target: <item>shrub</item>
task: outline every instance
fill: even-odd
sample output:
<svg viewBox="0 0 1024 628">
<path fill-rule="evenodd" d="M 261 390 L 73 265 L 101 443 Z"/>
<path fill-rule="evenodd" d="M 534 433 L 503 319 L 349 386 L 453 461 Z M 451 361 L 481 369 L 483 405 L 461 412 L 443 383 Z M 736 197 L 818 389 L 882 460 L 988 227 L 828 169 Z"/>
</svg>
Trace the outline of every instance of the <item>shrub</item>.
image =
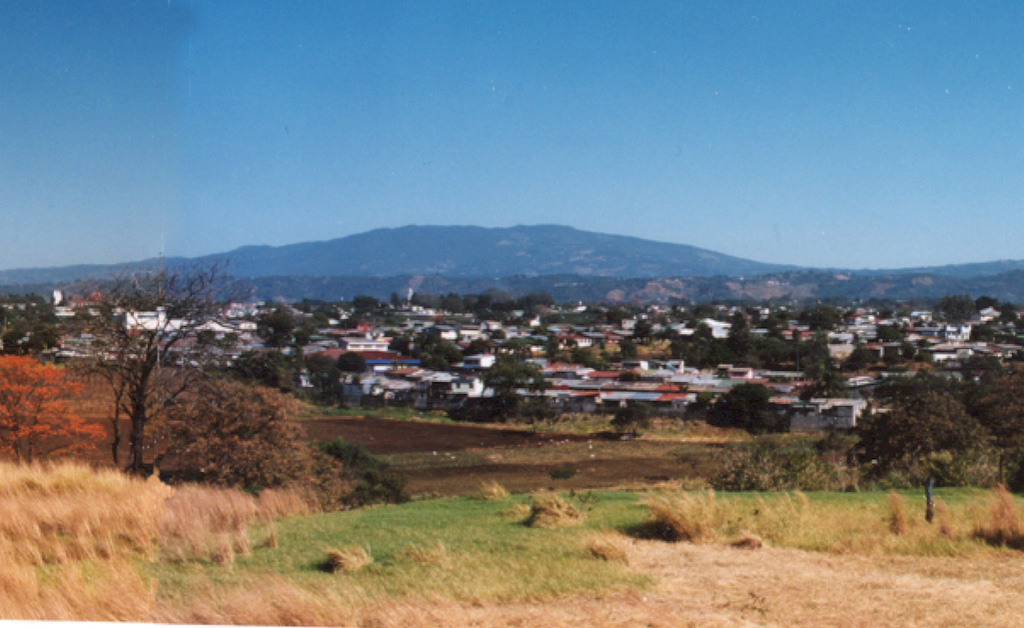
<svg viewBox="0 0 1024 628">
<path fill-rule="evenodd" d="M 405 490 L 405 478 L 389 470 L 389 465 L 370 453 L 365 447 L 336 438 L 319 444 L 320 451 L 342 465 L 345 471 L 355 482 L 349 500 L 359 506 L 377 503 L 404 503 L 410 499 Z"/>
<path fill-rule="evenodd" d="M 723 469 L 712 481 L 712 485 L 719 489 L 733 491 L 831 490 L 842 490 L 857 484 L 858 473 L 841 462 L 831 462 L 824 459 L 823 455 L 806 446 L 789 446 L 770 440 L 760 440 L 742 449 L 725 454 Z"/>
<path fill-rule="evenodd" d="M 575 467 L 569 466 L 563 466 L 552 469 L 549 473 L 549 476 L 554 480 L 563 480 L 570 479 L 576 475 L 577 471 Z"/>
</svg>

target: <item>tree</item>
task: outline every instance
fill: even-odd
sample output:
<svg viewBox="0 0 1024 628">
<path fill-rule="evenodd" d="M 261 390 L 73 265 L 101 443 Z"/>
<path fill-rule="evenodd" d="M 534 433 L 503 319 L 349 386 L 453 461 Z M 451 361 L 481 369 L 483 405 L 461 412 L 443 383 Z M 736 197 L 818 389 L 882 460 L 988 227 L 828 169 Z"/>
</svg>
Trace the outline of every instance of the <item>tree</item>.
<svg viewBox="0 0 1024 628">
<path fill-rule="evenodd" d="M 618 407 L 610 424 L 620 433 L 630 432 L 634 437 L 638 435 L 640 430 L 648 427 L 650 423 L 651 413 L 651 408 L 646 404 L 638 403 Z"/>
<path fill-rule="evenodd" d="M 258 320 L 257 332 L 270 347 L 280 348 L 288 346 L 293 341 L 293 333 L 296 328 L 296 323 L 289 309 L 284 306 L 278 306 L 274 310 L 261 314 Z"/>
<path fill-rule="evenodd" d="M 282 393 L 262 387 L 220 380 L 211 379 L 203 382 L 167 411 L 164 429 L 172 453 L 165 462 L 183 478 L 217 485 L 242 487 L 251 490 L 289 486 L 307 486 L 312 483 L 322 502 L 334 502 L 342 497 L 340 465 L 325 463 L 305 442 L 295 417 L 295 401 Z"/>
<path fill-rule="evenodd" d="M 962 452 L 984 445 L 985 434 L 976 420 L 968 414 L 960 400 L 953 396 L 932 390 L 928 390 L 915 397 L 900 400 L 887 412 L 873 414 L 861 421 L 858 428 L 864 453 L 868 460 L 875 461 L 882 470 L 902 465 L 912 468 L 919 466 L 929 454 L 946 451 L 956 453 Z"/>
<path fill-rule="evenodd" d="M 358 352 L 350 351 L 340 355 L 337 361 L 337 367 L 341 372 L 350 373 L 362 373 L 366 371 L 366 361 Z"/>
<path fill-rule="evenodd" d="M 50 365 L 43 365 L 31 357 L 21 356 L 0 357 L 0 451 L 12 454 L 20 461 L 30 462 L 39 457 L 77 453 L 95 449 L 95 443 L 105 437 L 105 432 L 99 425 L 86 423 L 70 411 L 67 398 L 81 390 L 81 384 L 67 380 L 66 370 Z"/>
<path fill-rule="evenodd" d="M 836 308 L 829 306 L 820 306 L 815 308 L 803 310 L 799 315 L 798 320 L 802 323 L 808 325 L 812 330 L 819 331 L 829 331 L 833 329 L 842 321 L 842 317 Z"/>
<path fill-rule="evenodd" d="M 283 391 L 288 391 L 292 389 L 295 370 L 289 358 L 278 351 L 251 350 L 243 353 L 235 359 L 231 367 L 231 371 L 250 383 L 256 383 Z"/>
<path fill-rule="evenodd" d="M 720 426 L 741 428 L 753 433 L 776 432 L 785 431 L 788 427 L 785 418 L 771 411 L 770 406 L 771 391 L 763 384 L 751 383 L 742 383 L 732 388 L 714 405 L 711 415 L 714 423 Z"/>
<path fill-rule="evenodd" d="M 100 314 L 93 321 L 93 359 L 83 365 L 85 369 L 104 378 L 114 391 L 114 420 L 127 415 L 131 424 L 129 436 L 130 460 L 127 469 L 139 475 L 144 471 L 146 450 L 153 445 L 147 432 L 153 420 L 157 418 L 183 394 L 204 380 L 218 354 L 189 342 L 200 327 L 221 315 L 217 294 L 229 297 L 229 288 L 222 275 L 222 266 L 214 265 L 187 268 L 129 271 L 113 276 L 105 285 L 99 306 Z"/>
<path fill-rule="evenodd" d="M 1005 462 L 1009 454 L 1024 447 L 1024 372 L 1016 371 L 1012 373 L 983 380 L 977 394 L 972 397 L 968 405 L 972 413 L 990 433 L 994 446 L 999 450 L 999 461 L 1000 481 L 1003 481 L 1005 474 Z"/>
<path fill-rule="evenodd" d="M 619 354 L 621 359 L 635 359 L 638 354 L 637 346 L 633 341 L 628 338 L 623 338 L 619 343 Z"/>
<path fill-rule="evenodd" d="M 967 295 L 953 295 L 944 297 L 936 304 L 936 309 L 942 313 L 946 319 L 954 321 L 964 321 L 969 319 L 976 313 L 974 301 Z"/>
<path fill-rule="evenodd" d="M 642 319 L 637 321 L 633 330 L 633 336 L 639 344 L 646 344 L 650 342 L 653 331 L 653 325 L 649 319 Z"/>
<path fill-rule="evenodd" d="M 336 361 L 324 355 L 315 354 L 306 357 L 304 361 L 309 377 L 310 383 L 319 399 L 328 402 L 340 402 L 343 394 L 342 387 L 340 380 L 341 372 Z"/>
<path fill-rule="evenodd" d="M 521 362 L 508 355 L 501 355 L 497 359 L 495 364 L 483 373 L 483 381 L 485 385 L 493 390 L 497 403 L 497 415 L 503 419 L 516 415 L 520 407 L 521 398 L 518 389 L 526 389 L 532 392 L 540 392 L 546 389 L 547 383 L 538 368 L 531 364 Z"/>
<path fill-rule="evenodd" d="M 857 429 L 864 457 L 873 462 L 883 471 L 896 467 L 918 468 L 929 454 L 941 452 L 961 453 L 987 445 L 987 434 L 977 420 L 966 411 L 962 384 L 941 376 L 919 372 L 912 377 L 888 378 L 875 389 L 874 397 L 887 410 L 866 416 L 859 423 Z"/>
</svg>

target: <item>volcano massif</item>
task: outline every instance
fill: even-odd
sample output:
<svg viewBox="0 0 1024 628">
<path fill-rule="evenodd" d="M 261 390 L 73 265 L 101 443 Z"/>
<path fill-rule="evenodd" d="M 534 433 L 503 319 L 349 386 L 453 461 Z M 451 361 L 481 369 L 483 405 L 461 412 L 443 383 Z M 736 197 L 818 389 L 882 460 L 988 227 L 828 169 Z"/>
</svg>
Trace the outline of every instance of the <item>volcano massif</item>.
<svg viewBox="0 0 1024 628">
<path fill-rule="evenodd" d="M 394 292 L 473 293 L 504 291 L 520 294 L 543 290 L 559 300 L 669 302 L 676 300 L 830 298 L 933 299 L 949 294 L 989 295 L 1002 300 L 1024 302 L 1024 261 L 1005 261 L 926 268 L 887 270 L 817 270 L 753 261 L 691 246 L 590 232 L 554 224 L 500 228 L 460 226 L 413 226 L 376 230 L 332 240 L 279 246 L 251 246 L 193 259 L 171 258 L 108 266 L 78 266 L 0 271 L 0 285 L 8 292 L 40 291 L 86 279 L 95 279 L 126 268 L 144 268 L 162 264 L 225 262 L 231 274 L 249 281 L 260 298 L 337 300 L 363 294 L 385 297 Z"/>
</svg>

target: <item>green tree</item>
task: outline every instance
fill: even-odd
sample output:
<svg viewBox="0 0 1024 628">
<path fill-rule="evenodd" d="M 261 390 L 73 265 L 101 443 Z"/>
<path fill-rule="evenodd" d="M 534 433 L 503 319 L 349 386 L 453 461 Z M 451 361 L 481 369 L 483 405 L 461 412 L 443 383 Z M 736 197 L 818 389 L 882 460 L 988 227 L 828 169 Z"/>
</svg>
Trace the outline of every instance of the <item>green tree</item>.
<svg viewBox="0 0 1024 628">
<path fill-rule="evenodd" d="M 975 304 L 969 295 L 954 295 L 942 297 L 937 304 L 936 308 L 947 320 L 956 321 L 965 321 L 970 319 L 976 313 Z"/>
<path fill-rule="evenodd" d="M 876 413 L 863 418 L 857 428 L 865 457 L 879 465 L 880 470 L 901 467 L 913 469 L 921 466 L 929 454 L 940 452 L 962 453 L 983 445 L 985 441 L 985 432 L 974 418 L 969 415 L 958 398 L 929 390 L 913 398 L 900 400 L 888 412 Z"/>
<path fill-rule="evenodd" d="M 649 426 L 651 418 L 652 412 L 651 408 L 646 404 L 640 403 L 636 403 L 618 407 L 610 424 L 620 433 L 631 433 L 634 437 L 639 435 L 640 430 L 645 429 Z"/>
<path fill-rule="evenodd" d="M 638 356 L 638 352 L 636 344 L 628 338 L 623 338 L 619 343 L 619 354 L 622 359 L 634 359 Z"/>
<path fill-rule="evenodd" d="M 652 335 L 653 326 L 650 320 L 646 319 L 637 320 L 633 330 L 633 336 L 638 344 L 646 344 L 650 342 Z"/>
<path fill-rule="evenodd" d="M 520 408 L 521 397 L 518 390 L 524 389 L 530 392 L 543 392 L 547 387 L 547 383 L 536 366 L 528 363 L 521 362 L 508 355 L 501 355 L 497 359 L 495 364 L 483 373 L 483 381 L 486 387 L 491 388 L 494 392 L 497 405 L 497 413 L 499 418 L 504 419 L 517 415 Z"/>
<path fill-rule="evenodd" d="M 341 372 L 348 373 L 361 373 L 365 372 L 367 367 L 365 359 L 358 352 L 350 351 L 340 355 L 337 361 L 337 367 Z"/>
<path fill-rule="evenodd" d="M 293 333 L 296 327 L 295 321 L 287 306 L 277 306 L 272 311 L 261 314 L 257 322 L 257 332 L 269 347 L 282 348 L 291 344 L 293 340 Z"/>
<path fill-rule="evenodd" d="M 305 358 L 304 363 L 308 373 L 309 379 L 315 394 L 320 400 L 332 403 L 340 402 L 342 398 L 341 371 L 336 360 L 330 359 L 327 355 L 315 354 Z"/>
<path fill-rule="evenodd" d="M 947 451 L 955 455 L 986 446 L 988 435 L 977 419 L 967 412 L 964 402 L 964 390 L 960 383 L 941 376 L 920 372 L 911 377 L 888 378 L 875 389 L 875 399 L 885 410 L 862 418 L 857 429 L 865 459 L 874 463 L 883 471 L 895 468 L 919 470 L 928 455 Z"/>
<path fill-rule="evenodd" d="M 756 383 L 744 383 L 733 387 L 715 403 L 710 414 L 713 423 L 719 426 L 741 428 L 753 433 L 780 432 L 789 428 L 785 417 L 773 412 L 770 407 L 771 390 L 762 384 Z"/>
<path fill-rule="evenodd" d="M 291 391 L 293 384 L 295 369 L 290 359 L 278 351 L 263 351 L 253 350 L 241 354 L 232 364 L 231 371 L 243 380 L 284 391 Z"/>
</svg>

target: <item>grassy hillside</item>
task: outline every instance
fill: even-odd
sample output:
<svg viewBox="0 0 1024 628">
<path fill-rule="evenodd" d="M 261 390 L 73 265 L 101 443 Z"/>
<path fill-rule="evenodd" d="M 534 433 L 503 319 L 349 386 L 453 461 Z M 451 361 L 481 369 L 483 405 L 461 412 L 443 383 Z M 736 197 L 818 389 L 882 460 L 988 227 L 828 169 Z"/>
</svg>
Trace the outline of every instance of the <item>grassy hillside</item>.
<svg viewBox="0 0 1024 628">
<path fill-rule="evenodd" d="M 1024 609 L 1024 573 L 1019 567 L 1024 536 L 1021 505 L 1007 495 L 975 490 L 941 490 L 935 522 L 925 523 L 920 493 L 707 494 L 667 491 L 529 495 L 508 495 L 493 485 L 479 494 L 346 512 L 311 515 L 293 494 L 266 492 L 257 499 L 233 490 L 168 486 L 77 466 L 0 468 L 0 618 L 69 619 L 304 625 L 421 626 L 817 625 L 1015 625 Z"/>
</svg>

